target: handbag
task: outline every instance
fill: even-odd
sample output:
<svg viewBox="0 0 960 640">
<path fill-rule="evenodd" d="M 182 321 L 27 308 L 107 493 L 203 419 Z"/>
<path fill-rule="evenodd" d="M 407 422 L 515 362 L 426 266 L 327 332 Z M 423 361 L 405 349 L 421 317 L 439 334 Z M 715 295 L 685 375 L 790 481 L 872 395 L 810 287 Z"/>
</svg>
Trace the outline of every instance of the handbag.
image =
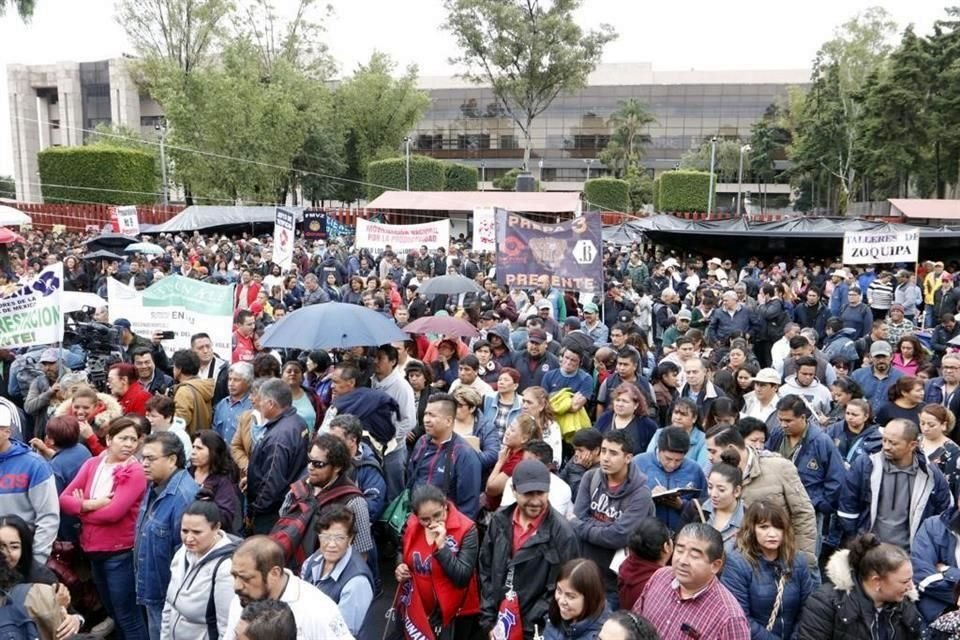
<svg viewBox="0 0 960 640">
<path fill-rule="evenodd" d="M 404 489 L 387 507 L 381 517 L 381 522 L 385 523 L 387 530 L 398 538 L 402 537 L 403 531 L 406 523 L 412 511 L 411 502 L 411 493 L 409 489 Z"/>
</svg>

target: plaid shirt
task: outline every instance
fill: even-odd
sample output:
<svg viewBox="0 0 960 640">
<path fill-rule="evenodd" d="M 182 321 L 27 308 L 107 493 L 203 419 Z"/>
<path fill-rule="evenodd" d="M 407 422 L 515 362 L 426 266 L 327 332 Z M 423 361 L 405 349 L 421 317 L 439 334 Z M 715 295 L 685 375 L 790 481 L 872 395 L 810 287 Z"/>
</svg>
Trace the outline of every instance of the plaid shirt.
<svg viewBox="0 0 960 640">
<path fill-rule="evenodd" d="M 751 636 L 749 622 L 734 596 L 715 578 L 703 589 L 692 597 L 684 599 L 680 596 L 679 586 L 670 567 L 666 567 L 657 571 L 647 583 L 633 610 L 650 621 L 660 635 L 661 640 L 750 640 Z"/>
</svg>

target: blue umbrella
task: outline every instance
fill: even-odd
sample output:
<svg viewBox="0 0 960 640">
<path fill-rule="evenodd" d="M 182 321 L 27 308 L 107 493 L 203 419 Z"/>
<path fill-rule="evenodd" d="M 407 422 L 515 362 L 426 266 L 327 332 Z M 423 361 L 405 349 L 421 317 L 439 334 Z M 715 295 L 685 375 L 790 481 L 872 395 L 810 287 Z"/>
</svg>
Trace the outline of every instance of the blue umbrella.
<svg viewBox="0 0 960 640">
<path fill-rule="evenodd" d="M 398 328 L 394 322 L 382 314 L 362 306 L 348 303 L 329 302 L 304 307 L 289 314 L 266 329 L 260 341 L 260 345 L 271 348 L 323 349 L 346 348 L 360 346 L 373 346 L 406 340 L 410 337 Z"/>
</svg>

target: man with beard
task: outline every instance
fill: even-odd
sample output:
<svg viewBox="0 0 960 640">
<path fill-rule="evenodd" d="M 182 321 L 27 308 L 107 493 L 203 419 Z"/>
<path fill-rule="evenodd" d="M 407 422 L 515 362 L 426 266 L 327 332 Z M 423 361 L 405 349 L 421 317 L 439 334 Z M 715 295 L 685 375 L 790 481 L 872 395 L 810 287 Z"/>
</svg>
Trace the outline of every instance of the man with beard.
<svg viewBox="0 0 960 640">
<path fill-rule="evenodd" d="M 852 379 L 859 384 L 863 391 L 864 397 L 869 403 L 874 414 L 884 403 L 888 402 L 888 389 L 900 378 L 904 375 L 900 370 L 891 367 L 891 361 L 892 349 L 889 343 L 884 341 L 874 341 L 870 348 L 871 366 L 858 369 L 851 375 Z"/>
<path fill-rule="evenodd" d="M 288 604 L 294 615 L 299 637 L 305 640 L 352 640 L 352 636 L 336 604 L 317 588 L 300 579 L 284 567 L 283 551 L 279 545 L 265 536 L 254 536 L 244 541 L 233 554 L 231 571 L 234 581 L 235 598 L 230 603 L 225 640 L 236 640 L 238 624 L 242 609 L 251 603 L 269 600 L 279 600 Z"/>
<path fill-rule="evenodd" d="M 481 596 L 480 626 L 487 635 L 497 623 L 500 603 L 511 589 L 516 593 L 518 607 L 521 615 L 524 638 L 533 638 L 535 625 L 543 628 L 560 569 L 566 561 L 577 557 L 579 552 L 577 539 L 569 523 L 549 505 L 550 472 L 540 460 L 528 459 L 518 464 L 512 475 L 516 503 L 493 513 L 479 556 L 479 569 Z"/>
</svg>

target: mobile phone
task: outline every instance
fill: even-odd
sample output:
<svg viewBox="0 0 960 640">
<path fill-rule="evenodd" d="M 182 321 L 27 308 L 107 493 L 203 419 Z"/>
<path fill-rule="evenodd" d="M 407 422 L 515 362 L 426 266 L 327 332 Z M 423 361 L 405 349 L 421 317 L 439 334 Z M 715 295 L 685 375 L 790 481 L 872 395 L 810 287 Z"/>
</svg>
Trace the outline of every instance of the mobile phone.
<svg viewBox="0 0 960 640">
<path fill-rule="evenodd" d="M 160 333 L 160 339 L 163 340 L 170 340 L 174 338 L 175 336 L 175 332 L 173 331 L 163 331 L 161 332 Z"/>
</svg>

